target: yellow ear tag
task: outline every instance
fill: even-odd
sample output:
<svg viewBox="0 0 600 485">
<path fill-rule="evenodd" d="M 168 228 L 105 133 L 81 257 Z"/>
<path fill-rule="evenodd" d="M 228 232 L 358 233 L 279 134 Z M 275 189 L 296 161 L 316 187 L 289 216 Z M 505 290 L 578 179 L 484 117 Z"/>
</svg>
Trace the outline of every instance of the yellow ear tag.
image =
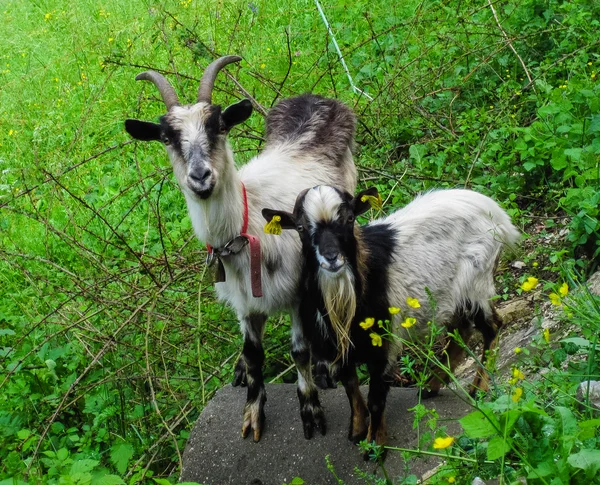
<svg viewBox="0 0 600 485">
<path fill-rule="evenodd" d="M 378 193 L 377 197 L 376 197 L 369 195 L 363 195 L 361 198 L 361 202 L 366 202 L 368 201 L 372 209 L 381 210 L 383 205 L 383 202 L 380 195 Z"/>
<path fill-rule="evenodd" d="M 282 233 L 282 228 L 280 222 L 282 217 L 278 215 L 274 215 L 271 221 L 266 224 L 264 228 L 264 232 L 268 234 L 279 235 Z"/>
</svg>

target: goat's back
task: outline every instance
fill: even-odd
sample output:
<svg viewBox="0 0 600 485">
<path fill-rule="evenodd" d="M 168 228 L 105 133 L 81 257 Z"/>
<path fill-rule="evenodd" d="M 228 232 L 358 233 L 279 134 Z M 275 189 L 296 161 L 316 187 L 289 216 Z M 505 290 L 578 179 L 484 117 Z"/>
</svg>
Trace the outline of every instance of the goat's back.
<svg viewBox="0 0 600 485">
<path fill-rule="evenodd" d="M 396 242 L 389 274 L 388 301 L 395 306 L 404 306 L 407 297 L 417 298 L 426 305 L 429 298 L 425 286 L 431 292 L 437 306 L 435 314 L 428 315 L 443 320 L 450 318 L 458 309 L 468 311 L 481 308 L 487 313 L 490 299 L 495 293 L 493 276 L 498 257 L 504 245 L 515 246 L 521 236 L 507 214 L 490 198 L 472 191 L 455 189 L 429 192 L 418 197 L 405 207 L 385 218 L 371 223 L 371 227 L 384 223 L 394 231 Z"/>
<path fill-rule="evenodd" d="M 286 99 L 281 101 L 269 111 L 266 122 L 267 146 L 284 144 L 291 145 L 298 150 L 311 152 L 315 155 L 324 157 L 332 161 L 338 167 L 344 163 L 348 155 L 347 151 L 352 149 L 355 131 L 356 119 L 350 108 L 340 101 L 307 93 L 302 95 Z"/>
</svg>

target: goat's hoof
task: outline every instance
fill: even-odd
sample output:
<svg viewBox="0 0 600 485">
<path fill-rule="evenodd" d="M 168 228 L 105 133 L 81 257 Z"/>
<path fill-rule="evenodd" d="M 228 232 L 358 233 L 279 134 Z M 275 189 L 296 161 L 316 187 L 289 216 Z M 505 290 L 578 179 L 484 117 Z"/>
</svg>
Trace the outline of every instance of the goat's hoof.
<svg viewBox="0 0 600 485">
<path fill-rule="evenodd" d="M 439 394 L 439 390 L 434 390 L 422 389 L 421 392 L 421 398 L 424 399 L 429 399 L 435 397 Z"/>
<path fill-rule="evenodd" d="M 326 419 L 322 408 L 319 404 L 318 406 L 308 404 L 302 407 L 301 414 L 303 425 L 304 435 L 306 439 L 312 439 L 314 430 L 318 429 L 322 435 L 325 435 L 327 430 Z"/>
<path fill-rule="evenodd" d="M 235 387 L 239 386 L 246 387 L 247 383 L 246 366 L 241 356 L 236 365 L 234 372 L 234 378 L 232 382 L 232 386 Z"/>
<path fill-rule="evenodd" d="M 365 429 L 364 431 L 356 434 L 354 434 L 351 432 L 349 433 L 348 438 L 353 444 L 357 444 L 361 441 L 365 439 L 367 434 L 367 430 Z"/>
<path fill-rule="evenodd" d="M 251 402 L 247 402 L 244 409 L 242 430 L 241 434 L 244 439 L 253 431 L 253 441 L 256 442 L 260 441 L 265 421 L 264 404 L 267 399 L 263 397 Z"/>
</svg>

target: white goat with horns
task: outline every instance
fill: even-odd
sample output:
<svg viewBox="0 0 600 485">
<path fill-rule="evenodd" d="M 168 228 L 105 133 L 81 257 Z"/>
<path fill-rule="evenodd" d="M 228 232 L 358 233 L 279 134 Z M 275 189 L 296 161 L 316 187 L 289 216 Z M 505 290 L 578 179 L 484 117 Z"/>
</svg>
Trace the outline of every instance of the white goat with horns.
<svg viewBox="0 0 600 485">
<path fill-rule="evenodd" d="M 280 101 L 269 113 L 266 120 L 267 141 L 264 150 L 239 170 L 235 168 L 233 153 L 225 137 L 232 127 L 247 120 L 252 111 L 251 102 L 245 99 L 224 109 L 210 102 L 215 78 L 224 66 L 242 59 L 236 56 L 226 56 L 216 60 L 207 67 L 201 80 L 196 104 L 181 105 L 172 86 L 161 74 L 151 71 L 141 73 L 136 79 L 154 82 L 168 110 L 158 124 L 129 119 L 125 123 L 126 131 L 134 138 L 144 141 L 162 141 L 166 148 L 176 177 L 185 198 L 193 227 L 198 238 L 207 244 L 210 260 L 216 259 L 221 281 L 215 285 L 219 298 L 231 304 L 237 313 L 244 339 L 243 351 L 236 367 L 234 386 L 247 379 L 247 400 L 243 415 L 242 434 L 245 438 L 252 429 L 254 441 L 260 440 L 264 419 L 265 392 L 262 371 L 264 356 L 262 337 L 267 316 L 277 311 L 289 311 L 292 325 L 292 354 L 299 371 L 299 394 L 302 415 L 311 415 L 310 420 L 325 429 L 322 413 L 312 416 L 313 410 L 304 397 L 316 391 L 311 375 L 309 348 L 303 335 L 299 311 L 298 287 L 301 270 L 299 237 L 290 231 L 280 238 L 263 235 L 261 208 L 267 206 L 292 210 L 297 192 L 318 184 L 331 184 L 353 193 L 356 183 L 356 172 L 351 151 L 355 129 L 355 118 L 350 109 L 340 102 L 308 94 Z"/>
</svg>

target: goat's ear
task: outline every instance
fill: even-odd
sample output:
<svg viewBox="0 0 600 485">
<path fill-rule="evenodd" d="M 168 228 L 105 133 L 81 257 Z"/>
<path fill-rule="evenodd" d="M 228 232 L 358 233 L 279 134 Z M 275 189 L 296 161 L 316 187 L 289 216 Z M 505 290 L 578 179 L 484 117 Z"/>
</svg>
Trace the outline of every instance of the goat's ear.
<svg viewBox="0 0 600 485">
<path fill-rule="evenodd" d="M 262 209 L 262 214 L 264 218 L 268 223 L 272 221 L 274 216 L 278 216 L 282 219 L 278 222 L 282 229 L 296 229 L 296 222 L 295 218 L 293 214 L 285 211 L 280 211 L 266 208 Z"/>
<path fill-rule="evenodd" d="M 143 141 L 155 141 L 161 139 L 161 129 L 160 124 L 132 119 L 127 119 L 125 122 L 125 129 L 135 139 Z"/>
<path fill-rule="evenodd" d="M 221 115 L 222 125 L 225 131 L 229 131 L 234 126 L 247 120 L 251 115 L 253 108 L 251 103 L 247 98 L 239 102 L 229 106 L 225 109 Z"/>
<path fill-rule="evenodd" d="M 364 213 L 368 210 L 373 207 L 373 201 L 381 201 L 378 191 L 376 187 L 372 187 L 358 193 L 353 199 L 352 202 L 353 211 L 356 216 L 360 215 Z"/>
</svg>

